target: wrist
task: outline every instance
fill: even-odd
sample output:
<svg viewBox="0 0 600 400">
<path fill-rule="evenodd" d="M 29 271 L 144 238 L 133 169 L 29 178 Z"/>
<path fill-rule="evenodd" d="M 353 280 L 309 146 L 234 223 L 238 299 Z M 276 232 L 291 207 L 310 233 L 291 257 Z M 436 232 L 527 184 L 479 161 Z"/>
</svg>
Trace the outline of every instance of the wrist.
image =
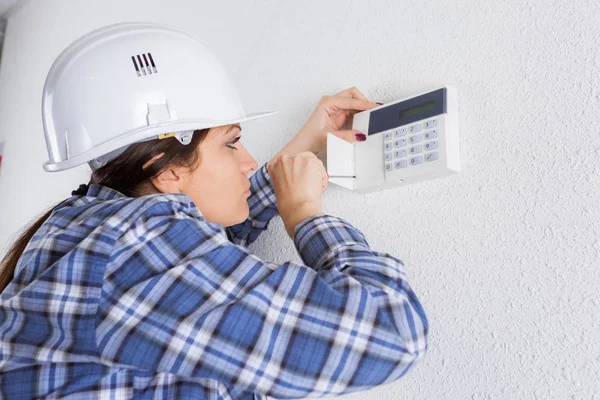
<svg viewBox="0 0 600 400">
<path fill-rule="evenodd" d="M 293 208 L 292 211 L 286 214 L 282 215 L 280 214 L 283 221 L 285 227 L 288 232 L 289 236 L 293 239 L 293 232 L 296 226 L 301 222 L 310 217 L 323 213 L 322 208 L 319 204 L 308 202 L 306 202 Z"/>
<path fill-rule="evenodd" d="M 306 151 L 310 151 L 315 153 L 319 150 L 314 149 L 304 138 L 305 137 L 298 134 L 295 137 L 283 147 L 268 163 L 268 167 L 271 168 L 273 167 L 278 157 L 282 154 L 297 154 Z"/>
</svg>

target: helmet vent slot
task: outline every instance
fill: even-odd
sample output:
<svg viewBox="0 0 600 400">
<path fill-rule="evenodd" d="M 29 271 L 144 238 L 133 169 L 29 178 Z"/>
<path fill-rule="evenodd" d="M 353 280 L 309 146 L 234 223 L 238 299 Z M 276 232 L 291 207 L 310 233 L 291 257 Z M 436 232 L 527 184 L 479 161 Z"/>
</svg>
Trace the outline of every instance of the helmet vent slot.
<svg viewBox="0 0 600 400">
<path fill-rule="evenodd" d="M 152 57 L 151 53 L 146 53 L 148 54 L 144 54 L 131 57 L 138 77 L 145 75 L 156 73 L 158 72 L 156 66 Z M 148 61 L 148 60 L 150 60 L 150 65 Z"/>
</svg>

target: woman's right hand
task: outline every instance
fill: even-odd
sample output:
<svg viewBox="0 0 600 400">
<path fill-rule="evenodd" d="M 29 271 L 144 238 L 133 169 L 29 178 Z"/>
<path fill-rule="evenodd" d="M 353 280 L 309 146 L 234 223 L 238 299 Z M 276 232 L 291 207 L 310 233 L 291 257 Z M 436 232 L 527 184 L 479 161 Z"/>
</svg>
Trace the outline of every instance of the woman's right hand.
<svg viewBox="0 0 600 400">
<path fill-rule="evenodd" d="M 321 198 L 326 189 L 329 176 L 321 160 L 311 151 L 306 151 L 296 154 L 281 154 L 276 160 L 273 166 L 266 165 L 273 184 L 278 210 L 288 234 L 293 241 L 295 226 L 307 218 L 322 213 Z"/>
</svg>

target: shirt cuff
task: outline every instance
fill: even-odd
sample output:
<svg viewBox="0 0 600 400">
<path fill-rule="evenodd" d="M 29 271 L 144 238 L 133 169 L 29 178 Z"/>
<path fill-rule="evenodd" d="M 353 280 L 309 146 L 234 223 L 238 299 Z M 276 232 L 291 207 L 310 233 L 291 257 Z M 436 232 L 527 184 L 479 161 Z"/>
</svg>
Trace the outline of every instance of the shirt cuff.
<svg viewBox="0 0 600 400">
<path fill-rule="evenodd" d="M 294 243 L 304 263 L 316 270 L 326 267 L 330 258 L 341 248 L 357 244 L 370 248 L 368 243 L 362 232 L 347 221 L 341 218 L 325 214 L 320 214 L 310 217 L 297 224 L 294 230 Z"/>
<path fill-rule="evenodd" d="M 250 177 L 251 185 L 251 195 L 248 199 L 248 203 L 250 210 L 255 212 L 255 214 L 259 214 L 264 208 L 271 207 L 277 208 L 276 203 L 276 199 L 272 180 L 267 169 L 267 163 L 265 163 Z"/>
</svg>

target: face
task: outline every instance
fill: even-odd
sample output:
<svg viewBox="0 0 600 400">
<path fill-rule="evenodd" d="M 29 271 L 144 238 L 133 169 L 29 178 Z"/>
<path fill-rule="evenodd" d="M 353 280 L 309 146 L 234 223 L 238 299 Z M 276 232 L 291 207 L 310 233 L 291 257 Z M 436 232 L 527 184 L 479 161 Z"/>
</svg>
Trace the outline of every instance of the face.
<svg viewBox="0 0 600 400">
<path fill-rule="evenodd" d="M 178 168 L 172 169 L 165 178 L 169 187 L 160 188 L 154 183 L 161 192 L 183 193 L 190 197 L 206 219 L 210 222 L 228 226 L 240 223 L 247 219 L 249 212 L 248 202 L 250 182 L 247 175 L 258 168 L 257 163 L 240 142 L 241 130 L 239 123 L 209 129 L 206 139 L 199 144 L 199 163 L 194 170 Z"/>
</svg>

